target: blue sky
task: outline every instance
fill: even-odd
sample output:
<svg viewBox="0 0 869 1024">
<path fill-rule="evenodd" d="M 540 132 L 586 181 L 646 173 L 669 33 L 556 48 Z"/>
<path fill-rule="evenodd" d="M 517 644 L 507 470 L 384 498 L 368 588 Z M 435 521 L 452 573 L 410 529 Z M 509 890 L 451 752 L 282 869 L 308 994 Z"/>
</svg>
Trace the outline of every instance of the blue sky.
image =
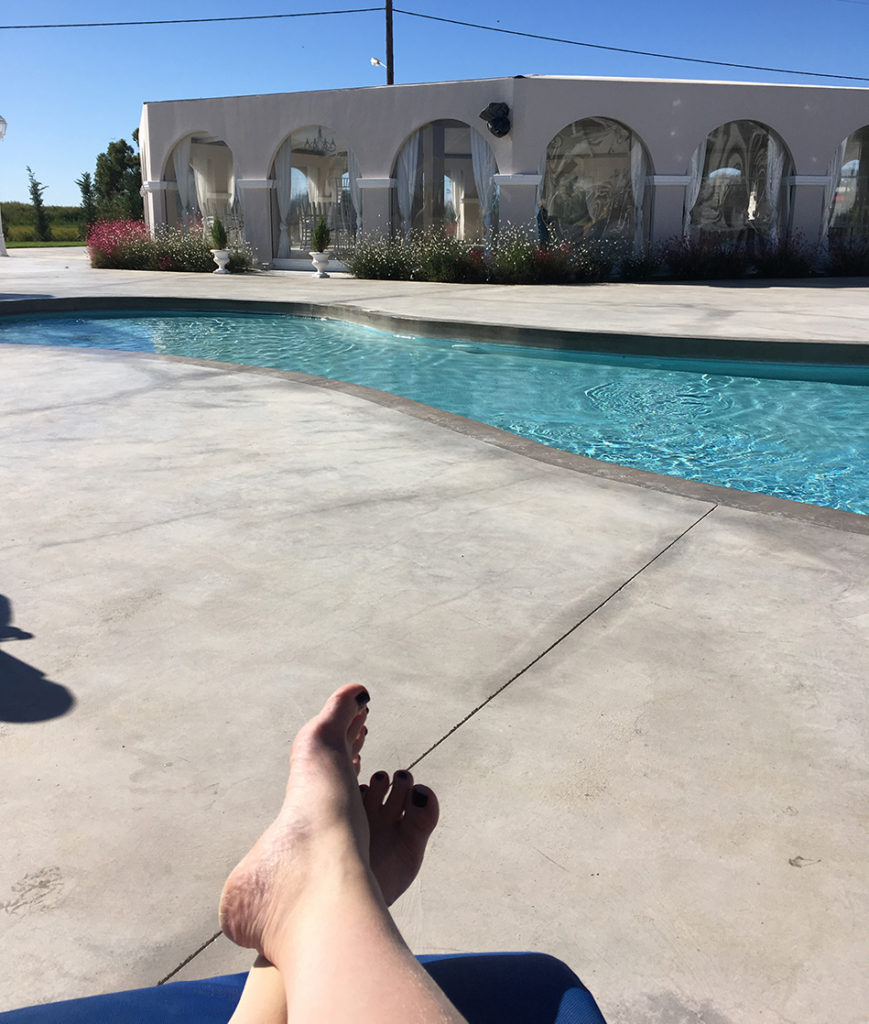
<svg viewBox="0 0 869 1024">
<path fill-rule="evenodd" d="M 0 29 L 0 112 L 10 125 L 0 148 L 0 201 L 28 200 L 26 164 L 46 187 L 47 204 L 76 204 L 81 200 L 75 180 L 85 170 L 93 172 L 96 156 L 115 138 L 131 139 L 143 101 L 377 85 L 384 83 L 384 72 L 369 65 L 370 56 L 385 58 L 383 11 L 312 18 L 209 24 L 66 29 Z M 721 4 L 691 0 L 613 0 L 609 2 L 485 0 L 393 0 L 403 10 L 604 45 L 725 61 L 845 75 L 869 75 L 869 0 L 729 0 Z M 524 73 L 757 81 L 869 87 L 869 81 L 849 82 L 687 63 L 532 40 L 395 14 L 395 83 L 506 76 Z M 293 13 L 319 9 L 303 0 L 182 0 L 152 0 L 146 5 L 115 0 L 5 0 L 0 9 L 0 25 Z M 377 6 L 377 0 L 338 1 L 319 10 Z"/>
</svg>

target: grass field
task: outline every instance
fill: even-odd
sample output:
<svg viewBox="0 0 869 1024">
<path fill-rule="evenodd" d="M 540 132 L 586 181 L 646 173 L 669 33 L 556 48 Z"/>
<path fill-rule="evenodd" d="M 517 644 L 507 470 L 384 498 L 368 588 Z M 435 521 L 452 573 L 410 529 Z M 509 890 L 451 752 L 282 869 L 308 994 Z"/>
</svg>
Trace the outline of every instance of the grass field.
<svg viewBox="0 0 869 1024">
<path fill-rule="evenodd" d="M 46 247 L 51 247 L 84 248 L 85 244 L 82 240 L 72 241 L 54 241 L 46 242 L 24 241 L 12 241 L 7 238 L 6 243 L 7 249 L 16 249 Z"/>
</svg>

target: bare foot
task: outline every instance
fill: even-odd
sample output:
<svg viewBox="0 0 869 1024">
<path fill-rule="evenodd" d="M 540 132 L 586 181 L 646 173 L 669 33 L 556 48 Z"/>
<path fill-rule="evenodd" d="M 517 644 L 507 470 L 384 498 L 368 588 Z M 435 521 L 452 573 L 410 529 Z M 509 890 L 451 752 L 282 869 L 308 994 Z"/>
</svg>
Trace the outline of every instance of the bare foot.
<svg viewBox="0 0 869 1024">
<path fill-rule="evenodd" d="M 371 778 L 369 785 L 360 787 L 369 827 L 370 839 L 369 851 L 371 869 L 388 906 L 395 902 L 412 883 L 420 869 L 428 839 L 437 824 L 439 813 L 438 801 L 433 791 L 427 787 L 413 784 L 412 774 L 404 770 L 394 773 L 391 788 L 388 773 L 379 770 Z"/>
<path fill-rule="evenodd" d="M 352 875 L 365 887 L 370 881 L 368 820 L 356 780 L 360 751 L 365 739 L 368 695 L 363 686 L 352 684 L 341 688 L 327 701 L 322 711 L 300 730 L 291 748 L 289 781 L 279 815 L 228 877 L 221 897 L 219 913 L 221 929 L 235 943 L 256 950 L 271 961 L 276 958 L 269 952 L 284 943 L 293 925 L 293 919 L 310 893 L 317 893 L 337 871 Z"/>
<path fill-rule="evenodd" d="M 259 951 L 231 1024 L 286 1024 L 291 1001 L 294 1021 L 300 1019 L 299 1009 L 313 1001 L 314 1019 L 322 1020 L 326 1001 L 343 1003 L 346 1009 L 328 1019 L 344 1019 L 351 1010 L 361 1021 L 365 987 L 376 1020 L 407 1020 L 407 1006 L 417 1003 L 421 1011 L 413 1019 L 462 1020 L 408 951 L 385 908 L 408 888 L 420 869 L 428 838 L 438 822 L 437 796 L 427 787 L 414 785 L 409 771 L 396 771 L 391 784 L 386 772 L 376 772 L 368 786 L 355 785 L 366 733 L 367 695 L 360 686 L 343 687 L 329 700 L 320 714 L 300 730 L 290 754 L 290 774 L 285 799 L 278 817 L 233 872 L 225 885 L 220 908 L 221 927 L 231 940 Z M 345 970 L 357 959 L 358 980 L 348 985 L 333 985 L 331 969 L 343 946 Z M 397 1002 L 394 1015 L 384 1015 L 384 984 L 376 978 L 372 960 L 388 977 Z M 312 972 L 311 961 L 322 969 Z"/>
</svg>

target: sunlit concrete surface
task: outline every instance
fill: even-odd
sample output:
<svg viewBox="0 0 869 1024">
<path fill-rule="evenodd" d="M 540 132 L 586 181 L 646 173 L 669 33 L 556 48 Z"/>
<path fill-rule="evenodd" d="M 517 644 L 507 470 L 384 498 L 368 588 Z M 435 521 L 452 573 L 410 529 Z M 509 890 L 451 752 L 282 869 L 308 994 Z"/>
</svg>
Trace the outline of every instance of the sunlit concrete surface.
<svg viewBox="0 0 869 1024">
<path fill-rule="evenodd" d="M 363 769 L 408 767 L 441 796 L 442 818 L 420 880 L 397 907 L 397 917 L 414 951 L 537 949 L 562 957 L 587 981 L 610 1024 L 857 1024 L 865 1015 L 867 634 L 869 630 L 866 517 L 794 511 L 792 503 L 734 502 L 718 487 L 673 494 L 642 473 L 613 478 L 572 457 L 551 462 L 497 432 L 352 389 L 325 388 L 298 376 L 143 355 L 1 345 L 0 350 L 0 565 L 0 755 L 2 762 L 0 857 L 0 1008 L 244 969 L 249 957 L 217 935 L 216 902 L 224 876 L 280 803 L 289 738 L 338 682 L 361 679 L 374 695 Z M 0 292 L 9 295 L 234 294 L 271 302 L 277 292 L 313 301 L 324 283 L 335 300 L 435 317 L 449 291 L 452 317 L 497 316 L 459 289 L 271 275 L 248 279 L 97 272 L 56 249 L 50 258 L 0 260 Z M 769 326 L 817 325 L 855 342 L 866 289 L 696 289 L 679 322 L 716 318 L 704 302 L 733 303 L 731 320 L 744 321 L 757 294 Z M 617 296 L 625 319 L 638 291 L 662 328 L 669 322 L 650 285 L 531 290 L 576 318 L 604 292 Z M 534 308 L 520 290 L 500 303 L 501 321 L 533 320 Z"/>
</svg>

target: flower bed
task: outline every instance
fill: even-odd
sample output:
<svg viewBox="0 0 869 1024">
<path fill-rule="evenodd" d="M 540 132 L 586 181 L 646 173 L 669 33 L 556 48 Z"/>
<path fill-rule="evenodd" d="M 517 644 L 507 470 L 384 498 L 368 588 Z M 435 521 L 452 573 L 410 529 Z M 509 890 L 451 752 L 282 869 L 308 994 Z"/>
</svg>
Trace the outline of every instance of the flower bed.
<svg viewBox="0 0 869 1024">
<path fill-rule="evenodd" d="M 363 239 L 339 255 L 346 266 L 357 278 L 503 284 L 556 284 L 600 282 L 610 280 L 632 282 L 654 279 L 681 281 L 794 278 L 825 274 L 836 275 L 869 275 L 869 243 L 832 244 L 828 247 L 808 246 L 799 234 L 772 244 L 737 245 L 683 237 L 673 238 L 664 244 L 638 250 L 629 243 L 601 240 L 539 242 L 532 231 L 510 227 L 500 232 L 491 244 L 456 239 L 440 231 L 415 232 L 410 239 L 379 237 Z"/>
<path fill-rule="evenodd" d="M 178 228 L 163 228 L 152 238 L 144 221 L 124 220 L 100 220 L 90 228 L 86 239 L 92 267 L 107 269 L 152 270 L 178 272 L 213 272 L 215 268 L 210 242 L 204 237 L 200 226 L 185 232 Z M 240 273 L 252 269 L 255 256 L 248 245 L 230 247 L 229 272 Z"/>
</svg>

